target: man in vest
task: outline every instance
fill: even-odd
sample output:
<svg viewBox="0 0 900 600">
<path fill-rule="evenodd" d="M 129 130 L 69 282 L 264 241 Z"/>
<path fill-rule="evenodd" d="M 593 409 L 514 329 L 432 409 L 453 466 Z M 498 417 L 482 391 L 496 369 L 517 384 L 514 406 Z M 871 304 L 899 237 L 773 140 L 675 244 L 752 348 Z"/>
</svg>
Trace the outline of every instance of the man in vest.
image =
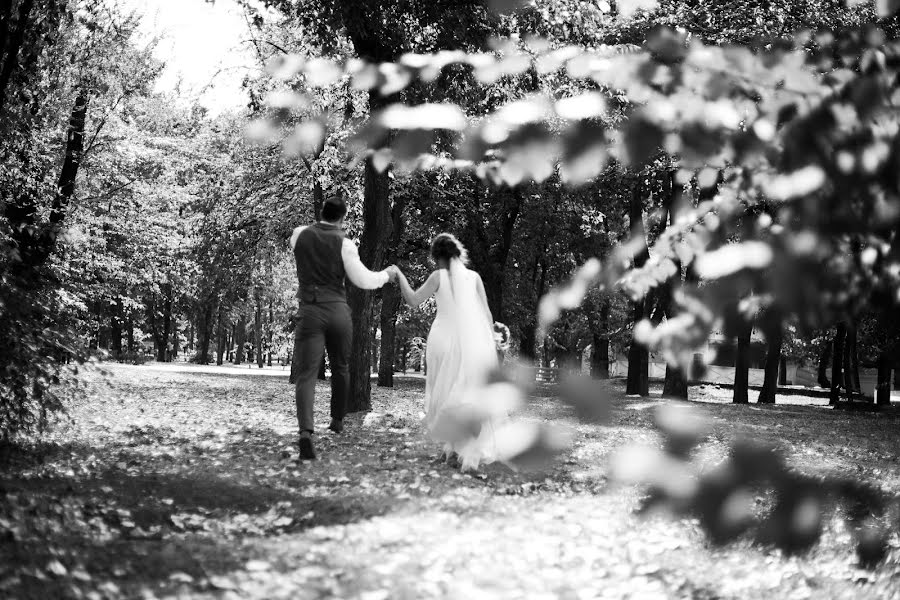
<svg viewBox="0 0 900 600">
<path fill-rule="evenodd" d="M 300 314 L 297 326 L 299 367 L 296 382 L 296 403 L 300 434 L 299 446 L 301 459 L 311 460 L 316 457 L 312 439 L 314 427 L 313 409 L 317 376 L 324 352 L 327 348 L 331 369 L 331 423 L 329 428 L 337 434 L 342 431 L 349 390 L 349 368 L 348 361 L 352 340 L 351 312 L 346 300 L 344 277 L 359 288 L 370 290 L 379 288 L 396 279 L 396 267 L 392 266 L 382 271 L 372 272 L 362 264 L 356 245 L 344 236 L 343 226 L 347 208 L 343 194 L 339 192 L 329 196 L 323 203 L 321 221 L 309 226 L 296 227 L 290 241 L 295 257 L 299 287 Z"/>
</svg>

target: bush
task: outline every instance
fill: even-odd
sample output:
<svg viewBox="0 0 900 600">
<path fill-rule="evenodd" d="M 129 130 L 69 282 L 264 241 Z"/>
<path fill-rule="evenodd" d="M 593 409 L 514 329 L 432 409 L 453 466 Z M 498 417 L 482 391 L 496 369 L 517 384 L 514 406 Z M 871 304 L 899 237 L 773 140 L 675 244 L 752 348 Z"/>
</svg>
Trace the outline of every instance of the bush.
<svg viewBox="0 0 900 600">
<path fill-rule="evenodd" d="M 37 432 L 45 427 L 51 414 L 64 410 L 65 403 L 77 391 L 76 378 L 79 364 L 83 363 L 85 358 L 75 333 L 68 321 L 66 308 L 58 291 L 47 285 L 28 286 L 14 277 L 8 275 L 0 280 L 0 406 L 0 441 L 8 442 L 16 435 Z"/>
</svg>

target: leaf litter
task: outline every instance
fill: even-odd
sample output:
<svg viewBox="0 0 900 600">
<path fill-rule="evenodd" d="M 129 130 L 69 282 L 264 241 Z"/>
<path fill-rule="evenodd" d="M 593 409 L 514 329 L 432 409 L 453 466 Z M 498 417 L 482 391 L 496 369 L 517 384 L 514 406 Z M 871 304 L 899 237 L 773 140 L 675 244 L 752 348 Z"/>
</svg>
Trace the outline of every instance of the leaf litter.
<svg viewBox="0 0 900 600">
<path fill-rule="evenodd" d="M 574 407 L 545 393 L 531 399 L 523 412 L 526 419 L 564 423 L 573 431 L 574 447 L 540 472 L 517 472 L 496 464 L 466 475 L 437 460 L 438 448 L 426 439 L 419 422 L 423 398 L 421 379 L 400 377 L 394 389 L 374 388 L 373 413 L 349 416 L 343 435 L 327 433 L 327 386 L 317 387 L 317 462 L 298 462 L 292 392 L 285 378 L 167 371 L 114 365 L 109 386 L 94 375 L 89 397 L 71 409 L 72 419 L 38 440 L 0 453 L 0 595 L 16 597 L 113 598 L 313 598 L 526 597 L 607 598 L 693 597 L 702 598 L 881 598 L 896 594 L 898 540 L 893 539 L 890 560 L 874 571 L 861 570 L 848 558 L 849 536 L 839 521 L 827 524 L 823 542 L 801 557 L 783 557 L 779 552 L 742 541 L 722 549 L 708 546 L 696 522 L 659 515 L 635 516 L 642 490 L 606 480 L 610 457 L 626 443 L 660 443 L 644 399 L 626 399 L 615 382 L 608 387 L 613 409 L 608 425 L 578 423 Z M 755 412 L 728 405 L 714 388 L 691 388 L 712 418 L 713 430 L 698 450 L 711 465 L 720 460 L 724 441 L 748 433 L 780 442 L 794 468 L 814 474 L 828 468 L 876 481 L 887 491 L 900 491 L 900 475 L 893 449 L 898 414 L 838 415 L 816 406 L 778 406 Z"/>
</svg>

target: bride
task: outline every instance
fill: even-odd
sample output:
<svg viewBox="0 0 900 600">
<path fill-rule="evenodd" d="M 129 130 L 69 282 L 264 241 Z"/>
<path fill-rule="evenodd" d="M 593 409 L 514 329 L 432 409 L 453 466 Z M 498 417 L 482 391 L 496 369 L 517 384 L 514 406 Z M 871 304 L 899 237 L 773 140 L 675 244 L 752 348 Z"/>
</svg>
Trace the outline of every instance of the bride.
<svg viewBox="0 0 900 600">
<path fill-rule="evenodd" d="M 468 253 L 454 235 L 442 233 L 433 238 L 431 256 L 437 267 L 420 288 L 414 291 L 403 273 L 398 271 L 398 280 L 404 300 L 415 308 L 431 297 L 436 299 L 437 313 L 427 338 L 426 355 L 425 422 L 432 439 L 442 443 L 447 460 L 458 459 L 463 470 L 477 469 L 479 464 L 492 462 L 497 458 L 493 432 L 499 415 L 491 415 L 484 405 L 480 407 L 478 389 L 486 384 L 488 376 L 498 365 L 493 332 L 493 321 L 480 275 L 466 267 Z M 469 435 L 460 435 L 460 425 L 467 419 L 470 427 L 474 417 L 481 422 L 480 433 L 477 425 Z"/>
</svg>

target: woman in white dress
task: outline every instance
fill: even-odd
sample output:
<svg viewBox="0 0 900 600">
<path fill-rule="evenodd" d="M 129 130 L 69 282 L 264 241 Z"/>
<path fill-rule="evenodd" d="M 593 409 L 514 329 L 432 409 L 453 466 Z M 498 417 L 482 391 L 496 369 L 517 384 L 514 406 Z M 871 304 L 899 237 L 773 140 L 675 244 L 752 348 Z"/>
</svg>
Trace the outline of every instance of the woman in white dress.
<svg viewBox="0 0 900 600">
<path fill-rule="evenodd" d="M 427 338 L 426 357 L 425 423 L 431 437 L 442 444 L 447 460 L 458 459 L 463 470 L 476 469 L 480 463 L 488 463 L 497 459 L 493 433 L 500 416 L 491 414 L 482 404 L 483 396 L 477 392 L 486 384 L 489 375 L 498 365 L 492 318 L 481 277 L 466 267 L 467 255 L 464 247 L 452 234 L 441 233 L 432 241 L 431 254 L 437 268 L 418 290 L 413 290 L 403 273 L 398 273 L 399 288 L 405 300 L 411 307 L 417 307 L 433 296 L 436 301 L 437 313 Z M 460 435 L 460 426 L 469 426 L 473 431 L 468 435 Z"/>
</svg>

